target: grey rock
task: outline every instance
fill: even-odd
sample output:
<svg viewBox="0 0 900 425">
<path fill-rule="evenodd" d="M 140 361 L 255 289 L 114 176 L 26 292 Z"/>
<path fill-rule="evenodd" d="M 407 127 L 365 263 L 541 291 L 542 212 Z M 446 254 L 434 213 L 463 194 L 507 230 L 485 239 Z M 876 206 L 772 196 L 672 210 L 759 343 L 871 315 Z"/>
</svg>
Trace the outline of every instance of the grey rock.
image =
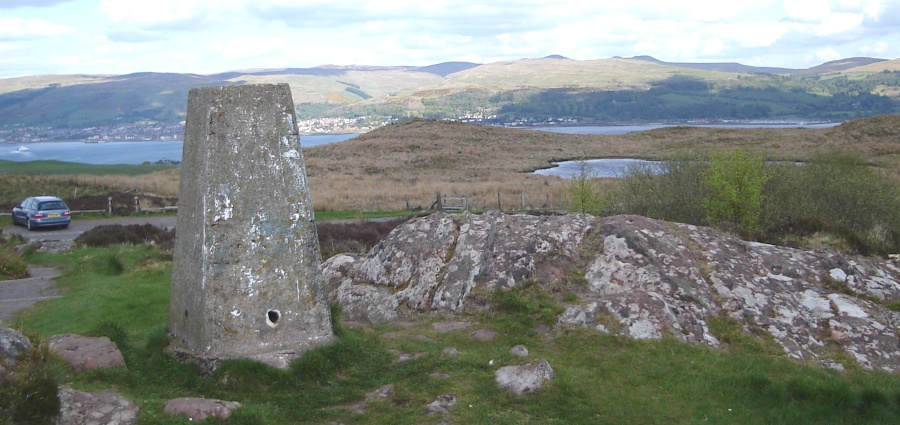
<svg viewBox="0 0 900 425">
<path fill-rule="evenodd" d="M 436 372 L 429 374 L 429 378 L 430 377 L 438 379 L 446 379 L 450 378 L 451 374 L 444 372 Z"/>
<path fill-rule="evenodd" d="M 16 251 L 21 252 L 28 250 L 32 250 L 40 252 L 55 253 L 63 252 L 71 249 L 74 245 L 74 240 L 35 239 L 32 239 L 25 243 L 16 247 Z"/>
<path fill-rule="evenodd" d="M 547 382 L 551 381 L 554 377 L 554 373 L 547 360 L 542 359 L 536 362 L 520 365 L 506 366 L 501 368 L 495 372 L 495 379 L 498 385 L 516 395 L 519 395 L 539 389 Z"/>
<path fill-rule="evenodd" d="M 8 368 L 14 368 L 19 354 L 32 348 L 32 345 L 28 338 L 16 330 L 0 325 L 0 375 Z"/>
<path fill-rule="evenodd" d="M 523 345 L 517 345 L 513 347 L 512 347 L 509 352 L 514 355 L 520 357 L 527 357 L 529 354 L 528 349 Z"/>
<path fill-rule="evenodd" d="M 385 399 L 389 398 L 393 395 L 395 387 L 391 384 L 387 384 L 371 392 L 365 394 L 364 400 L 352 403 L 346 407 L 355 412 L 361 414 L 366 413 L 368 404 L 377 399 Z"/>
<path fill-rule="evenodd" d="M 464 330 L 469 326 L 469 322 L 457 321 L 451 321 L 449 322 L 437 322 L 432 324 L 432 328 L 436 331 L 440 333 L 449 333 Z"/>
<path fill-rule="evenodd" d="M 60 425 L 127 425 L 136 423 L 139 415 L 139 407 L 133 402 L 112 391 L 97 393 L 84 392 L 61 386 L 58 392 L 61 408 L 55 424 Z"/>
<path fill-rule="evenodd" d="M 472 338 L 477 341 L 484 342 L 489 342 L 494 340 L 498 335 L 498 333 L 494 331 L 486 329 L 478 329 L 471 334 Z"/>
<path fill-rule="evenodd" d="M 900 301 L 900 265 L 897 261 L 796 249 L 744 241 L 708 228 L 661 221 L 638 216 L 595 217 L 579 214 L 540 217 L 492 212 L 480 215 L 466 214 L 455 216 L 440 213 L 406 222 L 366 255 L 334 256 L 323 264 L 330 297 L 358 320 L 370 323 L 386 320 L 413 319 L 428 315 L 484 310 L 484 305 L 469 297 L 473 290 L 505 289 L 532 280 L 550 289 L 565 288 L 578 294 L 578 302 L 567 304 L 558 324 L 577 324 L 608 333 L 642 339 L 656 339 L 669 335 L 688 343 L 722 347 L 720 341 L 711 333 L 707 320 L 724 317 L 738 322 L 748 334 L 766 333 L 793 359 L 831 364 L 834 359 L 832 346 L 837 346 L 865 368 L 900 372 L 900 315 L 873 301 Z M 580 275 L 585 283 L 570 283 L 564 276 Z"/>
<path fill-rule="evenodd" d="M 433 415 L 440 414 L 445 415 L 449 413 L 449 409 L 457 404 L 457 400 L 454 394 L 447 394 L 445 395 L 439 395 L 436 400 L 428 404 L 426 408 L 428 415 Z"/>
<path fill-rule="evenodd" d="M 456 356 L 460 354 L 460 351 L 454 347 L 447 347 L 442 350 L 442 354 L 449 356 Z"/>
<path fill-rule="evenodd" d="M 63 334 L 50 337 L 47 342 L 50 350 L 57 354 L 73 368 L 79 370 L 87 370 L 101 368 L 125 367 L 124 358 L 114 342 L 105 337 L 88 337 L 72 334 Z"/>
<path fill-rule="evenodd" d="M 187 397 L 185 398 L 178 398 L 167 401 L 164 410 L 167 413 L 174 416 L 179 415 L 186 416 L 192 421 L 202 421 L 210 417 L 214 417 L 224 419 L 230 418 L 234 410 L 242 406 L 237 402 L 212 399 L 196 398 Z"/>
</svg>

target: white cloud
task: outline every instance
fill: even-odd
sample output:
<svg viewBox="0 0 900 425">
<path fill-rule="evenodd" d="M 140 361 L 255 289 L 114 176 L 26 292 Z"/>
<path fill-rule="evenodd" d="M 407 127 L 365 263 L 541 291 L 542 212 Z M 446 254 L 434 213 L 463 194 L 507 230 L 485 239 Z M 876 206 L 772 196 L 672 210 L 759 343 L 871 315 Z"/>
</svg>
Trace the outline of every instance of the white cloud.
<svg viewBox="0 0 900 425">
<path fill-rule="evenodd" d="M 9 41 L 25 40 L 62 35 L 73 31 L 74 30 L 70 27 L 43 20 L 33 19 L 24 19 L 16 17 L 0 17 L 0 41 L 4 40 Z"/>
</svg>

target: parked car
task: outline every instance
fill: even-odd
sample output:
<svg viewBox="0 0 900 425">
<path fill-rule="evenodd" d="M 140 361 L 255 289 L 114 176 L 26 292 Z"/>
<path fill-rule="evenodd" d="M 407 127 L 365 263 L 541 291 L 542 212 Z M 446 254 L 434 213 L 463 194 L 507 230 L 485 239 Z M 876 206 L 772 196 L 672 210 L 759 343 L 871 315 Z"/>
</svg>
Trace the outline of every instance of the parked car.
<svg viewBox="0 0 900 425">
<path fill-rule="evenodd" d="M 67 228 L 71 220 L 71 214 L 67 205 L 60 198 L 49 196 L 37 196 L 27 198 L 19 205 L 12 209 L 12 214 L 13 224 L 19 224 L 24 226 L 30 230 L 40 227 L 58 226 L 63 228 Z"/>
</svg>

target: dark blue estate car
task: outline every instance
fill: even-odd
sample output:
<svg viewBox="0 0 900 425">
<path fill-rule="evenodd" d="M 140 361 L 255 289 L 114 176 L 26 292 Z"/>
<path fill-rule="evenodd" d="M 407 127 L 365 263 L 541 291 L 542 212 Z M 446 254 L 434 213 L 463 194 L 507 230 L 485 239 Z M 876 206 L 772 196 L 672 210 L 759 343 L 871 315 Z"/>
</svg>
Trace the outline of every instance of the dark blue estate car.
<svg viewBox="0 0 900 425">
<path fill-rule="evenodd" d="M 56 197 L 48 196 L 27 197 L 19 206 L 13 208 L 12 215 L 13 223 L 23 225 L 30 230 L 40 227 L 59 226 L 65 229 L 70 224 L 71 218 L 70 210 L 62 200 Z"/>
</svg>

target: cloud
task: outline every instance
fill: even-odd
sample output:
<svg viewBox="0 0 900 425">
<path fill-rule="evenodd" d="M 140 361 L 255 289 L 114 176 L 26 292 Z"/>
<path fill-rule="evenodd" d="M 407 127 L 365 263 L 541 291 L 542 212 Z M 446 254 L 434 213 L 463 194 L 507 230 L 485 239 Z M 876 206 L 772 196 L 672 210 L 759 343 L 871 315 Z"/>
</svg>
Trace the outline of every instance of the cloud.
<svg viewBox="0 0 900 425">
<path fill-rule="evenodd" d="M 24 19 L 16 17 L 0 17 L 0 41 L 16 41 L 36 39 L 41 38 L 55 36 L 68 33 L 74 30 L 70 27 L 43 20 L 29 19 Z"/>
<path fill-rule="evenodd" d="M 26 7 L 49 7 L 64 3 L 70 2 L 75 0 L 2 0 L 0 3 L 0 9 L 10 9 Z"/>
</svg>

